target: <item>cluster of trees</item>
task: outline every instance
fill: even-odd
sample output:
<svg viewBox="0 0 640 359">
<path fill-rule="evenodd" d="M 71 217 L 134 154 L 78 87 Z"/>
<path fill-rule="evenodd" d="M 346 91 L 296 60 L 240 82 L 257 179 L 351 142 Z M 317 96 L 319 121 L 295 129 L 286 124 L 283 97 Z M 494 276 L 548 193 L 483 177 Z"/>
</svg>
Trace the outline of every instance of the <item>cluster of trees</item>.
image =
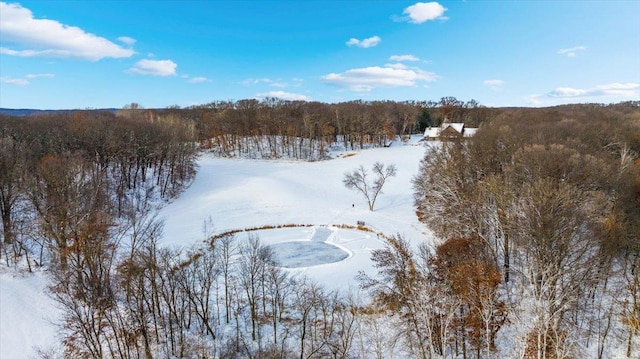
<svg viewBox="0 0 640 359">
<path fill-rule="evenodd" d="M 184 109 L 168 109 L 163 111 L 197 121 L 201 144 L 212 149 L 221 155 L 257 158 L 291 158 L 309 160 L 325 159 L 330 148 L 356 149 L 385 146 L 397 138 L 424 131 L 426 127 L 439 125 L 445 118 L 456 122 L 466 122 L 471 126 L 477 126 L 488 118 L 492 111 L 474 101 L 464 102 L 448 96 L 438 101 L 412 102 L 375 101 L 371 102 L 357 101 L 329 104 L 317 102 L 287 101 L 270 98 L 260 101 L 254 99 L 234 101 L 222 101 Z"/>
<path fill-rule="evenodd" d="M 415 251 L 403 237 L 387 238 L 387 248 L 373 251 L 372 258 L 379 271 L 378 277 L 360 276 L 362 286 L 373 295 L 374 305 L 391 314 L 389 318 L 381 319 L 389 324 L 389 334 L 396 346 L 395 353 L 403 357 L 421 358 L 464 357 L 488 358 L 495 357 L 497 333 L 507 321 L 506 304 L 500 293 L 501 273 L 495 263 L 491 261 L 490 252 L 481 239 L 476 237 L 464 238 L 451 238 L 437 247 L 435 251 L 423 242 Z"/>
<path fill-rule="evenodd" d="M 444 241 L 436 250 L 428 276 L 443 276 L 443 281 L 455 283 L 433 303 L 447 299 L 457 310 L 427 307 L 450 319 L 448 330 L 453 339 L 440 338 L 425 330 L 419 331 L 420 335 L 457 353 L 467 345 L 477 348 L 476 329 L 468 329 L 467 337 L 458 338 L 455 333 L 457 321 L 471 324 L 467 314 L 475 309 L 484 326 L 485 357 L 490 357 L 497 323 L 503 323 L 506 307 L 510 324 L 519 330 L 515 339 L 520 355 L 533 358 L 555 358 L 582 357 L 595 354 L 598 358 L 611 357 L 613 348 L 624 348 L 628 357 L 638 353 L 638 321 L 640 286 L 640 177 L 640 116 L 637 104 L 629 103 L 612 107 L 592 106 L 568 106 L 551 109 L 507 110 L 487 124 L 469 141 L 444 143 L 429 149 L 413 182 L 419 217 Z M 417 297 L 433 294 L 430 284 L 416 286 L 418 294 L 411 291 L 407 302 L 414 303 Z M 476 304 L 464 303 L 467 281 L 474 281 Z M 466 244 L 478 250 L 464 249 L 464 258 L 450 258 L 457 253 L 448 249 Z M 431 317 L 419 321 L 427 328 L 432 328 Z M 396 257 L 405 252 L 394 250 Z M 441 320 L 436 327 L 442 332 Z M 446 271 L 439 268 L 445 262 Z M 390 265 L 382 262 L 382 269 Z"/>
<path fill-rule="evenodd" d="M 194 124 L 173 118 L 140 111 L 130 111 L 120 117 L 108 112 L 85 111 L 69 113 L 64 112 L 28 117 L 0 116 L 0 212 L 2 219 L 1 243 L 3 260 L 9 265 L 23 254 L 40 253 L 37 263 L 42 264 L 47 254 L 54 258 L 54 262 L 64 266 L 73 252 L 86 241 L 99 241 L 92 236 L 107 236 L 111 227 L 118 225 L 122 218 L 133 215 L 139 203 L 156 202 L 174 197 L 195 174 L 194 162 L 197 149 Z"/>
<path fill-rule="evenodd" d="M 100 264 L 100 270 L 84 269 L 82 278 L 68 277 L 57 278 L 53 291 L 56 300 L 64 309 L 61 329 L 65 339 L 62 343 L 64 357 L 111 358 L 142 358 L 165 357 L 194 358 L 316 358 L 323 357 L 346 358 L 355 353 L 356 317 L 351 301 L 304 278 L 292 276 L 278 266 L 271 248 L 261 244 L 257 237 L 251 236 L 239 242 L 233 235 L 218 236 L 208 247 L 196 247 L 188 251 L 157 247 L 157 241 L 162 226 L 148 214 L 138 217 L 134 224 L 136 229 L 127 241 L 106 241 L 105 247 L 96 250 L 104 255 L 96 259 Z M 123 246 L 130 249 L 126 255 L 118 255 Z M 66 275 L 61 271 L 55 271 L 56 275 Z"/>
</svg>

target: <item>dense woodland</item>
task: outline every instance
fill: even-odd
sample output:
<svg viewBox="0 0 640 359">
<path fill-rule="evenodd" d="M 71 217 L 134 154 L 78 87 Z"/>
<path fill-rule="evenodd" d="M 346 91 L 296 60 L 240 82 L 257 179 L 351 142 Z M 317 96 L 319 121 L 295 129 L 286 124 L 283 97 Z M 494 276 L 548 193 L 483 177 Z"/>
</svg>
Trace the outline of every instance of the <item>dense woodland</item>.
<svg viewBox="0 0 640 359">
<path fill-rule="evenodd" d="M 637 101 L 611 105 L 572 105 L 541 109 L 488 109 L 472 101 L 444 98 L 437 102 L 352 102 L 333 104 L 282 101 L 274 99 L 220 102 L 184 109 L 145 110 L 134 104 L 117 111 L 70 111 L 24 117 L 0 116 L 0 212 L 2 220 L 0 259 L 6 267 L 47 267 L 51 277 L 51 294 L 63 310 L 63 353 L 42 352 L 42 357 L 133 358 L 175 357 L 262 358 L 342 358 L 369 357 L 466 358 L 516 357 L 537 358 L 610 357 L 613 349 L 633 358 L 640 348 L 640 112 Z M 202 232 L 211 245 L 180 250 L 157 246 L 163 225 L 153 217 L 160 205 L 179 195 L 195 176 L 198 151 L 211 151 L 219 155 L 258 158 L 328 159 L 329 148 L 358 149 L 388 144 L 446 120 L 480 128 L 475 138 L 448 142 L 428 150 L 413 183 L 417 214 L 440 239 L 435 245 L 412 248 L 402 236 L 387 237 L 388 247 L 371 254 L 380 276 L 359 278 L 373 302 L 330 291 L 307 279 L 290 277 L 277 265 L 272 252 L 255 237 L 241 241 L 232 234 L 214 235 L 209 224 Z"/>
<path fill-rule="evenodd" d="M 429 339 L 426 358 L 445 349 L 474 351 L 473 357 L 490 357 L 497 333 L 508 324 L 521 330 L 515 339 L 522 356 L 536 358 L 612 357 L 608 349 L 624 347 L 626 356 L 635 358 L 640 352 L 637 339 L 640 321 L 640 161 L 640 115 L 637 104 L 607 108 L 586 105 L 549 109 L 506 110 L 480 130 L 471 141 L 446 144 L 427 153 L 414 180 L 415 195 L 419 216 L 444 242 L 432 253 L 426 249 L 417 256 L 394 248 L 386 255 L 404 258 L 417 269 L 412 281 L 424 281 L 430 284 L 413 286 L 400 299 L 404 315 L 416 317 L 415 336 Z M 435 300 L 443 304 L 419 313 L 408 303 L 414 303 L 413 296 Z M 383 258 L 382 267 L 389 268 L 389 258 Z M 450 300 L 440 302 L 443 290 Z M 411 275 L 414 268 L 401 269 Z M 434 282 L 444 287 L 433 288 Z"/>
</svg>

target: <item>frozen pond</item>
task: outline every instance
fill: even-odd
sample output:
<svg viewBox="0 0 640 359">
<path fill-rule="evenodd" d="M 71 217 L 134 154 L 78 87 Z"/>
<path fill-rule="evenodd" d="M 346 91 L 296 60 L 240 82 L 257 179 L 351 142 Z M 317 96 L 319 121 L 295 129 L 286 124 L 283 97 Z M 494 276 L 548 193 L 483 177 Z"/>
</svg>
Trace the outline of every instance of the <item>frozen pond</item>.
<svg viewBox="0 0 640 359">
<path fill-rule="evenodd" d="M 371 276 L 376 274 L 376 268 L 372 265 L 371 252 L 377 249 L 385 248 L 385 241 L 375 233 L 359 230 L 355 228 L 342 228 L 330 225 L 305 225 L 276 228 L 269 228 L 237 233 L 237 245 L 241 245 L 251 237 L 257 237 L 261 244 L 272 250 L 275 259 L 279 262 L 279 266 L 292 275 L 303 275 L 330 289 L 340 289 L 346 291 L 356 291 L 360 284 L 356 278 L 361 272 Z"/>
<path fill-rule="evenodd" d="M 337 262 L 345 260 L 350 254 L 336 246 L 324 242 L 316 241 L 293 241 L 269 245 L 273 250 L 280 265 L 286 268 L 294 268 L 307 267 Z"/>
</svg>

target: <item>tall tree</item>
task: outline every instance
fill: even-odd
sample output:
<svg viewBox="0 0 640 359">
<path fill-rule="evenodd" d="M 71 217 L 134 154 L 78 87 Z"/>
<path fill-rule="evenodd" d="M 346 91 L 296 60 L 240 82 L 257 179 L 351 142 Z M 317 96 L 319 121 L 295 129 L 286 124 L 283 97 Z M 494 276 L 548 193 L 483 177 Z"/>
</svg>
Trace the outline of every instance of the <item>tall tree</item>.
<svg viewBox="0 0 640 359">
<path fill-rule="evenodd" d="M 24 181 L 26 160 L 25 155 L 26 150 L 23 144 L 19 143 L 9 136 L 0 137 L 0 216 L 2 220 L 3 234 L 5 244 L 11 244 L 15 238 L 14 229 L 14 211 L 21 192 L 21 185 Z"/>
</svg>

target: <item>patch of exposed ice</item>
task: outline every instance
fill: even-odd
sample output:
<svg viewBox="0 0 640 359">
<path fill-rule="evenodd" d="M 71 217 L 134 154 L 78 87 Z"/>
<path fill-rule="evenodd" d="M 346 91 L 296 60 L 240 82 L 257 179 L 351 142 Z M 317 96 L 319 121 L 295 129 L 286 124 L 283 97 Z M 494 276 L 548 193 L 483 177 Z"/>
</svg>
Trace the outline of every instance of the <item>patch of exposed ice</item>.
<svg viewBox="0 0 640 359">
<path fill-rule="evenodd" d="M 310 267 L 325 264 L 339 262 L 349 257 L 349 253 L 338 247 L 324 242 L 325 241 L 297 241 L 280 243 L 269 245 L 273 250 L 280 265 L 285 268 L 293 268 Z"/>
</svg>

